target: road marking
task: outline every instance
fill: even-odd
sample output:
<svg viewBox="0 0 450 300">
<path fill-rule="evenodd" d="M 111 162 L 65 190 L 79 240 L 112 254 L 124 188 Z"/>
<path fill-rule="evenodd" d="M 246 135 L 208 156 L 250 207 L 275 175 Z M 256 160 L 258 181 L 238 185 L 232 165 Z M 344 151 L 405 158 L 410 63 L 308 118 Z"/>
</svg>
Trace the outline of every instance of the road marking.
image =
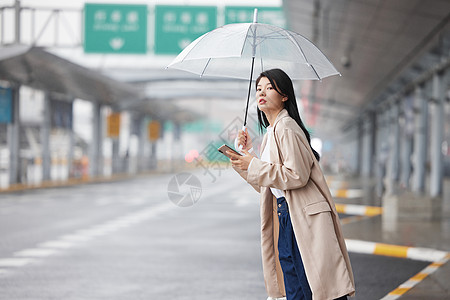
<svg viewBox="0 0 450 300">
<path fill-rule="evenodd" d="M 408 251 L 409 247 L 402 246 L 392 245 L 378 243 L 376 244 L 375 245 L 374 254 L 377 255 L 390 256 L 395 257 L 406 258 L 408 255 Z"/>
<path fill-rule="evenodd" d="M 128 199 L 117 198 L 119 199 L 104 198 L 100 198 L 96 199 L 94 203 L 95 203 L 96 206 L 104 206 L 114 204 L 116 204 L 134 206 L 144 205 L 147 201 L 147 199 L 140 197 L 136 198 Z"/>
<path fill-rule="evenodd" d="M 336 176 L 328 175 L 325 176 L 325 177 L 327 184 L 330 188 L 337 189 L 347 189 L 349 186 L 349 181 L 343 180 L 338 179 Z"/>
<path fill-rule="evenodd" d="M 140 197 L 138 198 L 130 199 L 126 201 L 127 204 L 132 205 L 136 205 L 136 206 L 145 204 L 147 201 L 148 200 Z"/>
<path fill-rule="evenodd" d="M 349 181 L 341 180 L 340 180 L 334 176 L 326 176 L 326 181 L 331 193 L 333 197 L 342 198 L 360 198 L 364 196 L 364 190 L 362 189 L 350 189 L 349 186 Z M 354 180 L 353 183 L 355 183 Z"/>
<path fill-rule="evenodd" d="M 355 240 L 345 239 L 346 244 L 348 252 L 352 252 L 364 254 L 373 254 L 375 247 L 375 243 L 368 242 L 357 240 Z"/>
<path fill-rule="evenodd" d="M 75 244 L 73 242 L 65 241 L 60 241 L 56 240 L 54 241 L 50 241 L 38 244 L 39 247 L 48 248 L 67 249 L 73 247 Z"/>
<path fill-rule="evenodd" d="M 397 299 L 408 291 L 415 286 L 429 275 L 436 271 L 440 267 L 446 263 L 450 260 L 450 253 L 447 253 L 444 257 L 434 262 L 429 265 L 424 269 L 415 275 L 385 296 L 380 300 L 393 300 Z"/>
<path fill-rule="evenodd" d="M 428 248 L 412 247 L 401 246 L 357 240 L 345 239 L 348 251 L 356 253 L 369 254 L 397 257 L 423 261 L 429 261 L 433 262 L 438 261 L 446 257 L 447 253 L 448 252 Z"/>
<path fill-rule="evenodd" d="M 58 250 L 54 249 L 46 249 L 38 248 L 34 248 L 32 249 L 27 249 L 17 252 L 14 253 L 14 256 L 29 257 L 47 257 L 55 254 L 59 252 Z"/>
<path fill-rule="evenodd" d="M 106 177 L 88 178 L 74 178 L 68 179 L 64 181 L 44 181 L 37 185 L 16 184 L 12 184 L 7 186 L 0 186 L 0 193 L 8 193 L 16 191 L 46 189 L 50 188 L 65 187 L 75 186 L 88 183 L 105 183 L 123 180 L 132 178 L 136 175 L 131 175 L 127 173 L 122 173 L 120 174 L 114 174 Z M 152 172 L 151 175 L 156 174 L 154 175 L 161 174 L 158 172 Z"/>
<path fill-rule="evenodd" d="M 412 247 L 408 249 L 408 258 L 414 259 L 417 260 L 421 260 L 421 257 L 429 257 L 428 261 L 439 261 L 445 256 L 446 252 L 442 251 L 438 251 L 433 249 L 426 248 Z"/>
<path fill-rule="evenodd" d="M 330 191 L 333 197 L 340 198 L 345 198 L 349 199 L 354 198 L 361 198 L 363 195 L 363 190 L 361 189 L 330 189 Z"/>
<path fill-rule="evenodd" d="M 382 207 L 366 206 L 366 208 L 365 215 L 370 216 L 374 216 L 379 215 L 383 213 L 383 209 Z"/>
<path fill-rule="evenodd" d="M 162 213 L 177 207 L 171 203 L 165 203 L 160 205 L 146 208 L 137 212 L 130 213 L 98 225 L 82 230 L 78 230 L 74 233 L 61 236 L 59 239 L 40 243 L 37 248 L 27 249 L 16 252 L 14 255 L 19 257 L 0 259 L 0 269 L 0 273 L 6 273 L 1 268 L 20 267 L 24 266 L 30 263 L 35 262 L 37 257 L 41 258 L 50 256 L 57 253 L 61 253 L 61 249 L 68 249 L 86 242 L 96 237 L 113 232 L 118 230 L 158 216 Z"/>
<path fill-rule="evenodd" d="M 340 220 L 341 224 L 343 225 L 347 224 L 364 220 L 370 218 L 369 216 L 350 216 L 352 217 L 348 217 L 341 219 Z"/>
<path fill-rule="evenodd" d="M 382 214 L 382 207 L 368 206 L 361 205 L 341 204 L 335 204 L 336 209 L 338 213 L 342 213 L 354 215 L 374 216 Z"/>
<path fill-rule="evenodd" d="M 65 235 L 60 238 L 63 240 L 64 240 L 76 243 L 77 242 L 81 242 L 89 240 L 89 237 L 85 235 L 75 234 L 68 234 L 70 235 Z"/>
<path fill-rule="evenodd" d="M 255 204 L 259 205 L 259 202 L 255 201 L 256 200 L 248 197 L 240 197 L 235 201 L 235 205 L 238 207 L 242 207 L 254 204 L 257 203 Z"/>
<path fill-rule="evenodd" d="M 35 259 L 27 258 L 7 258 L 5 259 L 0 259 L 0 267 L 20 267 L 36 261 Z"/>
<path fill-rule="evenodd" d="M 95 203 L 96 206 L 103 206 L 108 205 L 114 202 L 114 201 L 108 198 L 98 198 L 100 199 L 96 199 L 94 203 Z"/>
</svg>

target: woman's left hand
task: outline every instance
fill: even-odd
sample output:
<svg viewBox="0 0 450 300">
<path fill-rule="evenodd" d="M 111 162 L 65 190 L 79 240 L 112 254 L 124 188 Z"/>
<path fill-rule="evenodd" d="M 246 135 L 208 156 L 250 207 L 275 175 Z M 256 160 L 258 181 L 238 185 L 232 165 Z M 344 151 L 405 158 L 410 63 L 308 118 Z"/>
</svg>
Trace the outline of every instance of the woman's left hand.
<svg viewBox="0 0 450 300">
<path fill-rule="evenodd" d="M 233 167 L 236 167 L 244 171 L 246 171 L 252 159 L 254 158 L 247 150 L 243 149 L 242 152 L 246 155 L 238 155 L 229 151 L 227 151 L 227 155 L 228 153 L 231 157 L 230 159 Z"/>
</svg>

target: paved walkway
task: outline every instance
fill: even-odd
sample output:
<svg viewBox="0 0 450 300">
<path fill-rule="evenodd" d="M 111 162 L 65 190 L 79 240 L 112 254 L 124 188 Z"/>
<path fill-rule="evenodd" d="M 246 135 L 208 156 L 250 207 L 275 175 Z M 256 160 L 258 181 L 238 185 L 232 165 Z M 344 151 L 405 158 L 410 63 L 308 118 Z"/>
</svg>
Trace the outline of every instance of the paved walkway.
<svg viewBox="0 0 450 300">
<path fill-rule="evenodd" d="M 450 179 L 445 180 L 441 216 L 433 220 L 421 219 L 391 219 L 383 216 L 380 199 L 376 199 L 373 195 L 373 182 L 359 179 L 345 179 L 334 176 L 329 176 L 328 181 L 336 200 L 338 212 L 360 216 L 359 219 L 343 219 L 343 228 L 349 250 L 382 255 L 429 261 L 429 265 L 383 298 L 383 300 L 398 299 L 450 299 L 450 287 L 449 283 L 450 273 Z M 365 222 L 357 222 L 363 219 Z M 351 243 L 354 239 L 357 243 Z"/>
</svg>

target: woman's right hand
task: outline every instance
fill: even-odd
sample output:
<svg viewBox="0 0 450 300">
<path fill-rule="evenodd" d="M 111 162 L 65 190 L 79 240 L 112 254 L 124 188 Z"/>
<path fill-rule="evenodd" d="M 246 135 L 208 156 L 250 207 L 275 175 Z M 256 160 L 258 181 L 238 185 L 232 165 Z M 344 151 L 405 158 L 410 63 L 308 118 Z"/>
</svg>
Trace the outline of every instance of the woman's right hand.
<svg viewBox="0 0 450 300">
<path fill-rule="evenodd" d="M 239 130 L 238 135 L 238 145 L 242 145 L 243 149 L 248 150 L 252 148 L 253 146 L 251 137 L 249 136 L 247 128 L 246 127 L 245 132 L 243 130 Z"/>
</svg>

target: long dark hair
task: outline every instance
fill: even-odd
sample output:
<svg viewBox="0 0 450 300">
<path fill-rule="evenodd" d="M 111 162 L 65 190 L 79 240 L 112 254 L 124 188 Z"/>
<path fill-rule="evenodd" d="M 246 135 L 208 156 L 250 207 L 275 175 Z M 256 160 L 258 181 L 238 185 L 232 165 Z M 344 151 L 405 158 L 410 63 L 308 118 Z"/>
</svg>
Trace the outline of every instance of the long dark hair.
<svg viewBox="0 0 450 300">
<path fill-rule="evenodd" d="M 256 87 L 262 77 L 266 77 L 270 82 L 273 88 L 281 95 L 288 98 L 288 100 L 283 102 L 284 103 L 284 107 L 287 111 L 290 117 L 293 118 L 303 131 L 313 152 L 315 156 L 318 161 L 320 160 L 320 155 L 312 148 L 311 143 L 310 134 L 301 120 L 297 105 L 292 81 L 286 73 L 280 69 L 273 69 L 262 72 L 256 80 Z M 260 127 L 260 130 L 263 131 L 263 128 L 267 128 L 270 124 L 264 113 L 257 107 L 258 122 Z"/>
</svg>

